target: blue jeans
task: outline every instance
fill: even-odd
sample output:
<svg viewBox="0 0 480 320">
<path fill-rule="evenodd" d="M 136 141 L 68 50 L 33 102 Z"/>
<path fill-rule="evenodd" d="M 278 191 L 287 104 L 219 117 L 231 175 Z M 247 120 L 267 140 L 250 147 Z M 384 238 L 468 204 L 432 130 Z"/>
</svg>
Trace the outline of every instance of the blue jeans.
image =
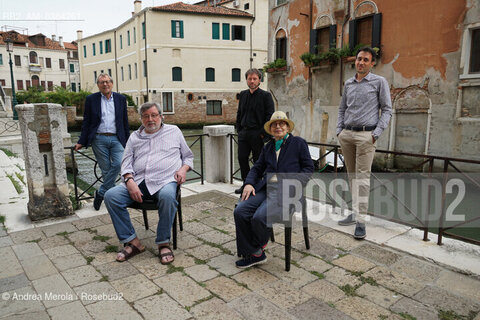
<svg viewBox="0 0 480 320">
<path fill-rule="evenodd" d="M 92 143 L 92 149 L 103 176 L 103 183 L 97 192 L 99 196 L 103 197 L 107 190 L 111 189 L 115 186 L 115 182 L 121 170 L 121 161 L 123 156 L 124 148 L 116 136 L 110 136 L 96 135 L 96 136 Z"/>
<path fill-rule="evenodd" d="M 107 191 L 104 197 L 104 201 L 113 223 L 117 236 L 121 243 L 128 243 L 137 237 L 128 212 L 126 208 L 133 202 L 127 189 L 122 183 Z M 168 244 L 170 240 L 171 231 L 178 204 L 176 200 L 176 194 L 177 182 L 171 182 L 164 186 L 151 196 L 158 199 L 158 210 L 159 220 L 157 228 L 155 244 Z M 145 196 L 146 190 L 141 190 Z"/>
</svg>

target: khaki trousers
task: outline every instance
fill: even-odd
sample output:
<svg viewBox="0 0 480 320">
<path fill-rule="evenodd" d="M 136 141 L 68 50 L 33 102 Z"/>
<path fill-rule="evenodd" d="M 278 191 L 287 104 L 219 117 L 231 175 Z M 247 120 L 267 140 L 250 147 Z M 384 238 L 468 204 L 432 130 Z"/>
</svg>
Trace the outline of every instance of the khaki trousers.
<svg viewBox="0 0 480 320">
<path fill-rule="evenodd" d="M 376 142 L 373 144 L 371 131 L 354 131 L 343 129 L 338 136 L 347 168 L 349 183 L 352 195 L 352 207 L 355 219 L 359 222 L 364 223 L 366 214 L 368 210 L 368 204 L 370 189 L 370 178 L 371 168 L 376 148 Z"/>
</svg>

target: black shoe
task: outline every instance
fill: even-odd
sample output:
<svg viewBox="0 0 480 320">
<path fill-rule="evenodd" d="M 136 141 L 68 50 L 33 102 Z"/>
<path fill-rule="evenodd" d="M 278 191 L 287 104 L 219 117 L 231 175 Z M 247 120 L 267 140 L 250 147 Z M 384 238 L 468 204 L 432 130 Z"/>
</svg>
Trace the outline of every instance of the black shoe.
<svg viewBox="0 0 480 320">
<path fill-rule="evenodd" d="M 242 194 L 243 190 L 243 186 L 235 190 L 235 194 Z"/>
<path fill-rule="evenodd" d="M 236 266 L 239 268 L 247 268 L 258 264 L 262 264 L 266 262 L 267 260 L 267 256 L 266 258 L 265 252 L 262 251 L 262 254 L 258 257 L 251 255 L 250 256 L 237 261 L 236 262 Z"/>
<path fill-rule="evenodd" d="M 355 229 L 353 237 L 360 240 L 365 238 L 366 236 L 366 227 L 364 223 L 357 223 Z"/>
<path fill-rule="evenodd" d="M 342 226 L 346 226 L 355 224 L 356 222 L 355 218 L 354 220 L 352 213 L 345 218 L 345 219 L 338 221 L 338 224 Z"/>
<path fill-rule="evenodd" d="M 98 191 L 95 191 L 94 200 L 94 201 L 93 205 L 95 210 L 98 211 L 100 208 L 103 201 L 103 197 L 102 197 L 98 195 Z"/>
</svg>

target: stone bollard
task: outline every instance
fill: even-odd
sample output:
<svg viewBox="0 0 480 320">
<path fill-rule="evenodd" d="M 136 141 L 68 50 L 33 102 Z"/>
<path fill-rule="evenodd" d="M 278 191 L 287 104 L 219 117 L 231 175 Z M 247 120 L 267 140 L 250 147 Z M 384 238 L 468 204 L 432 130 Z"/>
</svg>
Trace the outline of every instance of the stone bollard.
<svg viewBox="0 0 480 320">
<path fill-rule="evenodd" d="M 46 103 L 38 104 L 25 104 L 15 106 L 19 116 L 20 127 L 22 136 L 28 189 L 29 193 L 28 212 L 29 216 L 32 221 L 55 217 L 65 216 L 73 214 L 72 205 L 69 198 L 69 187 L 66 173 L 64 149 L 62 130 L 63 125 L 66 121 L 61 105 Z"/>
<path fill-rule="evenodd" d="M 205 175 L 206 181 L 213 183 L 216 182 L 221 182 L 230 183 L 230 138 L 228 134 L 234 134 L 234 126 L 230 125 L 212 125 L 210 126 L 204 126 L 203 131 L 204 133 L 210 135 L 205 138 Z"/>
</svg>

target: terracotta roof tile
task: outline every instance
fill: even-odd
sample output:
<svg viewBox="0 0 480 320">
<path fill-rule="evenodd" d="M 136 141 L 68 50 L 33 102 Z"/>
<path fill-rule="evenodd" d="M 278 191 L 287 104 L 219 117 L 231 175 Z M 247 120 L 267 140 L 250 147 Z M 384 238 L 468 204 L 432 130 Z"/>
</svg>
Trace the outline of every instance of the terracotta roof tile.
<svg viewBox="0 0 480 320">
<path fill-rule="evenodd" d="M 28 43 L 28 48 L 40 48 L 58 50 L 65 50 L 65 48 L 62 48 L 58 42 L 46 37 L 41 33 L 34 35 L 30 35 L 32 36 L 20 34 L 17 32 L 12 30 L 5 32 L 0 32 L 0 44 L 5 44 L 7 39 L 9 38 L 14 41 L 14 46 L 19 46 L 26 47 Z M 31 41 L 31 37 L 36 37 L 34 36 L 45 37 L 45 45 L 38 45 Z"/>
<path fill-rule="evenodd" d="M 75 44 L 67 42 L 64 42 L 65 49 L 73 50 L 77 50 L 78 48 L 79 47 Z"/>
<path fill-rule="evenodd" d="M 211 15 L 236 16 L 239 17 L 253 17 L 252 15 L 246 12 L 238 10 L 226 8 L 221 6 L 213 7 L 194 5 L 187 4 L 180 2 L 179 2 L 168 5 L 152 7 L 153 12 L 154 11 L 179 12 L 186 13 L 204 14 Z"/>
</svg>

